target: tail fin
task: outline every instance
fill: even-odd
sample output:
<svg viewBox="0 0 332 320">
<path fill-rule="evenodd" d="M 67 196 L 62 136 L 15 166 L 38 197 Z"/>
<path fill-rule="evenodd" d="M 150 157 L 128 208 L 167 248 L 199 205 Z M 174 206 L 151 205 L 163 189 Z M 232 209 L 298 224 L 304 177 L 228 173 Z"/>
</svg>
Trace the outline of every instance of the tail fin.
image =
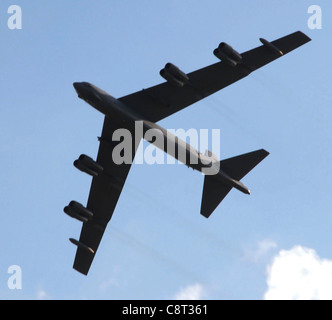
<svg viewBox="0 0 332 320">
<path fill-rule="evenodd" d="M 222 183 L 217 179 L 213 176 L 206 175 L 204 183 L 202 201 L 201 210 L 201 214 L 207 218 L 211 217 L 210 216 L 231 190 L 233 188 Z"/>
<path fill-rule="evenodd" d="M 269 152 L 263 149 L 255 151 L 235 157 L 224 160 L 220 162 L 220 166 L 222 170 L 235 180 L 239 181 L 245 176 L 264 159 L 269 155 Z"/>
<path fill-rule="evenodd" d="M 221 170 L 227 174 L 231 178 L 239 182 L 243 177 L 247 174 L 265 158 L 270 154 L 266 151 L 262 149 L 260 150 L 235 157 L 221 161 L 220 166 Z M 201 210 L 201 214 L 207 218 L 209 217 L 231 190 L 232 186 L 225 184 L 219 180 L 218 176 L 205 176 Z"/>
</svg>

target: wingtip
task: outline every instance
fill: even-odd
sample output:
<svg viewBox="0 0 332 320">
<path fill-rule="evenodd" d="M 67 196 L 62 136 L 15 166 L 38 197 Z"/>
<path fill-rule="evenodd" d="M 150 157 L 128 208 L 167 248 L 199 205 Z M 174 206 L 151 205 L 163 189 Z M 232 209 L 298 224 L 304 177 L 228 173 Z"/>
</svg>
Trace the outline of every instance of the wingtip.
<svg viewBox="0 0 332 320">
<path fill-rule="evenodd" d="M 260 150 L 256 152 L 260 152 L 263 158 L 265 158 L 270 155 L 270 151 L 269 153 L 268 151 L 264 149 L 260 149 Z"/>
<path fill-rule="evenodd" d="M 75 267 L 75 264 L 73 267 L 74 270 L 83 275 L 86 276 L 88 275 L 88 271 L 84 270 L 85 271 L 78 269 L 80 268 Z"/>
<path fill-rule="evenodd" d="M 262 149 L 263 151 L 266 155 L 267 156 L 271 155 L 270 154 L 270 152 L 266 151 L 268 150 Z"/>
<path fill-rule="evenodd" d="M 307 42 L 312 41 L 312 40 L 308 35 L 303 32 L 299 30 L 298 32 L 297 30 L 297 33 L 302 35 L 304 39 L 306 39 Z"/>
</svg>

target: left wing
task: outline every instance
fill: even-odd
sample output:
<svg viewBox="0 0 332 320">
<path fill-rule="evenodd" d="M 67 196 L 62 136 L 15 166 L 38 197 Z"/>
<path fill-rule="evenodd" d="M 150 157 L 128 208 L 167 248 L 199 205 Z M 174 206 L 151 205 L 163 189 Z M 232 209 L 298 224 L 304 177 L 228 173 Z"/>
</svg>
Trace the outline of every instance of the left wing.
<svg viewBox="0 0 332 320">
<path fill-rule="evenodd" d="M 181 78 L 187 77 L 189 81 L 183 86 L 177 86 L 167 82 L 123 97 L 118 99 L 129 106 L 147 119 L 153 122 L 157 122 L 214 93 L 249 75 L 250 73 L 275 60 L 310 41 L 311 39 L 299 31 L 271 42 L 261 39 L 264 44 L 261 46 L 241 54 L 242 61 L 235 66 L 231 66 L 224 61 L 209 66 L 186 75 L 182 73 Z"/>
<path fill-rule="evenodd" d="M 124 126 L 106 117 L 105 117 L 98 155 L 97 161 L 103 168 L 103 172 L 93 179 L 90 191 L 87 207 L 93 214 L 93 219 L 83 224 L 79 242 L 75 241 L 78 246 L 74 266 L 75 269 L 83 274 L 87 275 L 102 238 L 107 225 L 113 214 L 127 177 L 132 163 L 128 164 L 124 163 L 119 165 L 114 163 L 112 156 L 114 148 L 119 142 L 112 141 L 112 137 L 115 130 Z M 133 141 L 132 159 L 133 161 L 138 146 Z"/>
</svg>

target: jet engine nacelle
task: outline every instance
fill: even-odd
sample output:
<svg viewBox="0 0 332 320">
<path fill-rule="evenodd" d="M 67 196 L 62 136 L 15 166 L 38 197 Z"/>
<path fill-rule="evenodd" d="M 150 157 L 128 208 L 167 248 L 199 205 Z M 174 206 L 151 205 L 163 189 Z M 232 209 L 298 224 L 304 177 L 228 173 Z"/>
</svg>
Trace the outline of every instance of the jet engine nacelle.
<svg viewBox="0 0 332 320">
<path fill-rule="evenodd" d="M 233 67 L 236 67 L 242 60 L 242 56 L 235 50 L 229 45 L 226 43 L 222 42 L 217 49 L 214 50 L 214 55 L 221 60 L 225 62 L 229 65 Z"/>
<path fill-rule="evenodd" d="M 103 167 L 96 162 L 91 158 L 83 154 L 74 162 L 74 166 L 81 171 L 86 173 L 94 177 L 95 177 L 102 173 L 103 171 Z"/>
<path fill-rule="evenodd" d="M 171 84 L 181 88 L 189 82 L 189 78 L 187 74 L 182 71 L 176 66 L 171 63 L 166 63 L 165 68 L 160 71 L 160 75 Z"/>
<path fill-rule="evenodd" d="M 67 206 L 64 208 L 64 212 L 69 216 L 78 220 L 84 223 L 85 223 L 92 219 L 93 217 L 93 213 L 81 204 L 75 201 L 71 201 L 68 206 Z"/>
</svg>

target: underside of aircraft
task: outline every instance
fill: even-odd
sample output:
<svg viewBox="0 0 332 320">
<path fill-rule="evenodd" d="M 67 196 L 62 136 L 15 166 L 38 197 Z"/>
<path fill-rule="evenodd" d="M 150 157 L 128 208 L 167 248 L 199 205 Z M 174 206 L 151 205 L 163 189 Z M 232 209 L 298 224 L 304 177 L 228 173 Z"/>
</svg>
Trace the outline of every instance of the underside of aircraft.
<svg viewBox="0 0 332 320">
<path fill-rule="evenodd" d="M 208 218 L 230 191 L 234 188 L 246 194 L 250 194 L 249 190 L 240 180 L 265 158 L 269 153 L 262 149 L 221 161 L 208 153 L 203 155 L 193 148 L 176 137 L 155 123 L 197 102 L 251 74 L 252 72 L 298 48 L 311 40 L 299 31 L 271 42 L 261 38 L 261 46 L 240 54 L 226 43 L 221 43 L 214 51 L 214 55 L 221 61 L 217 63 L 187 74 L 171 63 L 167 63 L 160 73 L 166 82 L 150 88 L 116 99 L 101 89 L 87 82 L 74 83 L 74 87 L 79 97 L 105 115 L 98 154 L 96 161 L 87 155 L 82 155 L 73 163 L 76 168 L 92 176 L 92 183 L 86 208 L 76 201 L 72 201 L 64 209 L 65 213 L 83 223 L 80 240 L 70 239 L 77 247 L 74 269 L 87 276 L 104 233 L 116 207 L 142 136 L 136 136 L 135 125 L 139 120 L 144 128 L 143 132 L 154 130 L 165 141 L 174 143 L 178 152 L 172 152 L 163 146 L 156 145 L 190 167 L 205 174 L 201 210 L 201 214 Z M 113 136 L 118 129 L 126 129 L 134 138 L 129 146 L 130 150 L 130 161 L 120 163 L 114 157 L 114 151 L 119 143 Z M 187 156 L 184 161 L 180 156 L 181 150 Z"/>
</svg>

